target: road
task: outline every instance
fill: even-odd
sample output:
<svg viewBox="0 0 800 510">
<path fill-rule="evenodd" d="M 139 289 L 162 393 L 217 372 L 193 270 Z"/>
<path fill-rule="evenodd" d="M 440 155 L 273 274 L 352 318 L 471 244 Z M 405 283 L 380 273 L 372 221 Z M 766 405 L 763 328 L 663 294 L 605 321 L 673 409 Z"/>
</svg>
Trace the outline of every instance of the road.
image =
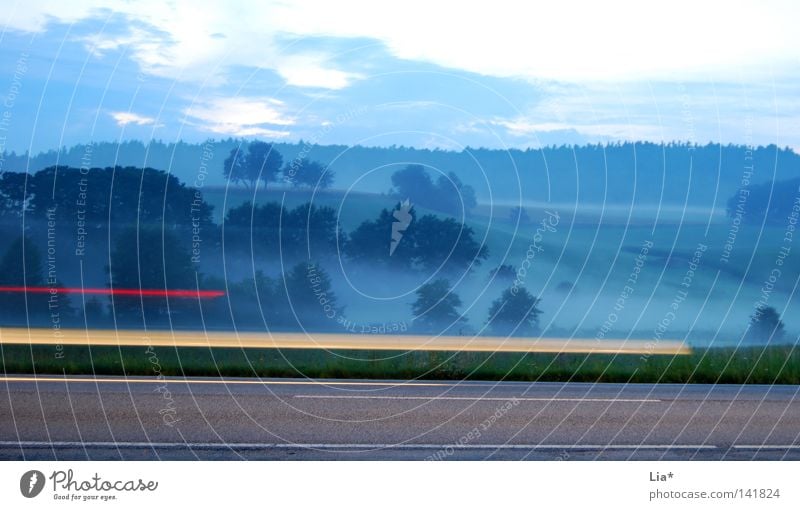
<svg viewBox="0 0 800 510">
<path fill-rule="evenodd" d="M 658 459 L 800 459 L 800 386 L 743 386 L 485 382 L 314 381 L 282 379 L 116 378 L 110 377 L 0 376 L 0 459 L 60 460 L 159 459 L 527 459 L 531 460 Z"/>
</svg>

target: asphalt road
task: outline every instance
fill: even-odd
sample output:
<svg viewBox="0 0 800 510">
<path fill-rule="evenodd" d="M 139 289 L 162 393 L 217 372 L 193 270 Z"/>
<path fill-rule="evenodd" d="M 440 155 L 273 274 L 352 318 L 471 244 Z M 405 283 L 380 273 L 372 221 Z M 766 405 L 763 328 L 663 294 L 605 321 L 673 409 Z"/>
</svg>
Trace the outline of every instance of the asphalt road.
<svg viewBox="0 0 800 510">
<path fill-rule="evenodd" d="M 557 460 L 630 459 L 729 459 L 800 460 L 800 386 L 743 386 L 546 383 L 337 381 L 225 379 L 46 377 L 0 376 L 0 459 L 60 460 L 157 459 L 545 459 Z"/>
</svg>

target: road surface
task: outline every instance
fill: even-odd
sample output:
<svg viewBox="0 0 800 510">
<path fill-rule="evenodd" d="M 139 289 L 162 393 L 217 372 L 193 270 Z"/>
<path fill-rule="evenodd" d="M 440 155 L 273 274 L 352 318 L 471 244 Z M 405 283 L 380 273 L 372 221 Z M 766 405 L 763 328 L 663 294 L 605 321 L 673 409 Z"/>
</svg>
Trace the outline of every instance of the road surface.
<svg viewBox="0 0 800 510">
<path fill-rule="evenodd" d="M 637 459 L 787 459 L 800 460 L 800 386 L 742 386 L 487 382 L 415 382 L 326 380 L 248 379 L 73 377 L 0 375 L 0 459 L 97 459 L 509 459 L 550 460 Z"/>
</svg>

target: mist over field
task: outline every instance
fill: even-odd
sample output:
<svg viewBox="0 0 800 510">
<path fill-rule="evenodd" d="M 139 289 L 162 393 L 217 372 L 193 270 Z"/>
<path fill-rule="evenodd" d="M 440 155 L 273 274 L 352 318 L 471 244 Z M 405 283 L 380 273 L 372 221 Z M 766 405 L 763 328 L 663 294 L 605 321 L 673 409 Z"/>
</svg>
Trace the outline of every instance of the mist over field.
<svg viewBox="0 0 800 510">
<path fill-rule="evenodd" d="M 190 328 L 260 331 L 315 331 L 369 334 L 485 335 L 603 339 L 686 340 L 696 346 L 793 343 L 799 327 L 790 314 L 800 267 L 791 252 L 800 205 L 800 159 L 790 148 L 640 143 L 551 147 L 534 151 L 474 149 L 459 151 L 283 144 L 233 139 L 199 144 L 102 143 L 24 157 L 6 153 L 0 179 L 3 325 Z M 156 289 L 165 295 L 145 297 L 76 293 L 80 289 Z M 10 292 L 10 288 L 43 288 L 38 294 Z M 194 291 L 187 298 L 170 291 Z M 220 295 L 200 297 L 207 290 Z"/>
</svg>

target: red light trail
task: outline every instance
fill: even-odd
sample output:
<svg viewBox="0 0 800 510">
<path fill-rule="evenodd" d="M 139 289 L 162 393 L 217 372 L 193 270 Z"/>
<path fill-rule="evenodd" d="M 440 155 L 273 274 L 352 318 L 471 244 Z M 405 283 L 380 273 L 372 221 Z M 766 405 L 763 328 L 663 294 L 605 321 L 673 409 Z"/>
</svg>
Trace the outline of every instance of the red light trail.
<svg viewBox="0 0 800 510">
<path fill-rule="evenodd" d="M 0 292 L 25 293 L 54 293 L 99 295 L 157 297 L 186 298 L 214 298 L 224 296 L 226 292 L 217 290 L 157 289 L 101 288 L 52 287 L 32 286 L 0 286 Z"/>
</svg>

